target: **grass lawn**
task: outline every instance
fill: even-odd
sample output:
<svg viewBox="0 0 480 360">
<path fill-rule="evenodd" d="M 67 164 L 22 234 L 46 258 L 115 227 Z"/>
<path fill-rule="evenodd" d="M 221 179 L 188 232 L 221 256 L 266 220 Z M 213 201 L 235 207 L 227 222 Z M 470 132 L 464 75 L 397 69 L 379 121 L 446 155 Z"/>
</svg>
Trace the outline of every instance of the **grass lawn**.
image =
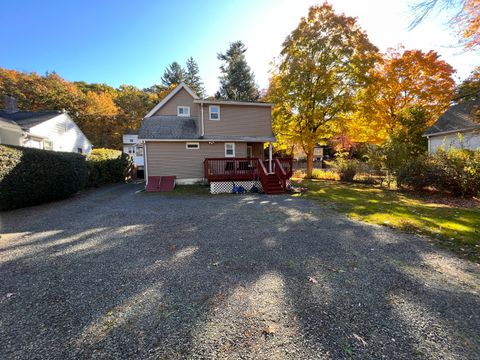
<svg viewBox="0 0 480 360">
<path fill-rule="evenodd" d="M 428 235 L 438 240 L 441 245 L 447 247 L 455 252 L 476 262 L 480 262 L 480 207 L 463 207 L 436 203 L 427 197 L 417 196 L 396 191 L 387 190 L 367 185 L 342 183 L 333 181 L 303 180 L 297 183 L 310 191 L 297 196 L 334 203 L 337 210 L 346 214 L 352 218 L 372 223 L 388 226 L 406 231 Z"/>
</svg>

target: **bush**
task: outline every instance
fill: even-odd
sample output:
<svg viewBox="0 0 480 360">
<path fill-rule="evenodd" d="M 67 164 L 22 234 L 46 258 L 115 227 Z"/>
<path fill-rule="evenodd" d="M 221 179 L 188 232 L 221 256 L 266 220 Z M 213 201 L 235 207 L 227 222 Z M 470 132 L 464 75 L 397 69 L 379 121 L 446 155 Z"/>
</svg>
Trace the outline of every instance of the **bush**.
<svg viewBox="0 0 480 360">
<path fill-rule="evenodd" d="M 350 159 L 343 157 L 339 157 L 334 160 L 331 164 L 336 171 L 341 181 L 349 182 L 353 182 L 353 180 L 357 172 L 359 165 L 358 160 Z"/>
<path fill-rule="evenodd" d="M 88 168 L 89 170 L 88 185 L 96 187 L 100 185 L 125 181 L 129 168 L 131 165 L 131 158 L 126 154 L 118 150 L 99 148 L 101 149 L 93 149 L 87 159 Z"/>
<path fill-rule="evenodd" d="M 84 155 L 74 153 L 58 152 L 21 147 L 0 145 L 0 210 L 12 209 L 65 198 L 73 195 L 85 187 L 87 176 L 87 168 Z"/>
<path fill-rule="evenodd" d="M 398 170 L 397 177 L 397 185 L 400 187 L 406 187 L 411 188 L 415 190 L 420 190 L 433 185 L 435 181 L 435 177 L 434 168 L 428 156 L 424 156 L 426 155 L 414 158 L 409 161 L 402 167 Z"/>
<path fill-rule="evenodd" d="M 463 149 L 450 149 L 448 150 L 440 150 L 435 154 L 419 157 L 410 161 L 398 171 L 397 181 L 400 186 L 405 186 L 413 188 L 417 190 L 429 187 L 434 187 L 439 190 L 449 192 L 456 196 L 465 196 L 469 197 L 478 195 L 480 192 L 480 150 L 474 151 Z"/>
</svg>

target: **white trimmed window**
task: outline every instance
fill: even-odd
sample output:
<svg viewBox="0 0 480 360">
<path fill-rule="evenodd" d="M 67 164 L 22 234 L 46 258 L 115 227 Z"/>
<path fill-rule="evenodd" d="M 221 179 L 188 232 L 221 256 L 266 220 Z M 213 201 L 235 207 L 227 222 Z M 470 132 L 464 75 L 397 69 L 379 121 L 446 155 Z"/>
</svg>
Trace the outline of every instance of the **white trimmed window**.
<svg viewBox="0 0 480 360">
<path fill-rule="evenodd" d="M 187 142 L 186 145 L 186 149 L 198 149 L 200 148 L 199 143 L 200 142 Z"/>
<path fill-rule="evenodd" d="M 209 120 L 220 120 L 220 106 L 216 105 L 210 105 L 209 108 Z"/>
<path fill-rule="evenodd" d="M 184 117 L 189 117 L 190 115 L 190 107 L 188 106 L 177 106 L 177 116 Z"/>
<path fill-rule="evenodd" d="M 235 157 L 235 143 L 225 143 L 225 157 Z"/>
</svg>

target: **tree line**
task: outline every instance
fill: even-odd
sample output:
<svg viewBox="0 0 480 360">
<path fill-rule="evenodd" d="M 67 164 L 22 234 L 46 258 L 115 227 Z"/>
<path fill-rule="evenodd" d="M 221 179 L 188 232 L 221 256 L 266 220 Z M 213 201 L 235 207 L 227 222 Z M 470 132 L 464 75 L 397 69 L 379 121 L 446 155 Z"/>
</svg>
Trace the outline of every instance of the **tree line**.
<svg viewBox="0 0 480 360">
<path fill-rule="evenodd" d="M 175 61 L 166 67 L 159 83 L 143 89 L 130 85 L 122 85 L 116 88 L 105 84 L 79 81 L 69 82 L 54 72 L 41 75 L 34 72 L 28 73 L 8 69 L 0 68 L 0 96 L 8 94 L 17 98 L 20 110 L 37 111 L 66 110 L 96 147 L 122 148 L 122 134 L 132 129 L 138 129 L 144 116 L 176 86 L 182 82 L 186 84 L 201 97 L 205 97 L 206 93 L 197 62 L 190 56 L 184 67 Z M 231 44 L 227 51 L 217 55 L 222 62 L 221 69 L 220 86 L 214 97 L 223 99 L 253 101 L 259 99 L 259 92 L 252 72 L 245 59 L 246 47 L 238 41 Z"/>
</svg>

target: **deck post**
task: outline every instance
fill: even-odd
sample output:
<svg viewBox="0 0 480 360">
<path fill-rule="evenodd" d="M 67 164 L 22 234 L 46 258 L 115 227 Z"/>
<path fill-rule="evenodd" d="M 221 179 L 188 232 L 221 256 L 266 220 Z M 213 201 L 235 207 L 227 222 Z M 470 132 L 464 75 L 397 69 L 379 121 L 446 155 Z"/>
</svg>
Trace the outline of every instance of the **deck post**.
<svg viewBox="0 0 480 360">
<path fill-rule="evenodd" d="M 272 144 L 273 143 L 269 142 L 269 173 L 272 173 Z"/>
</svg>

